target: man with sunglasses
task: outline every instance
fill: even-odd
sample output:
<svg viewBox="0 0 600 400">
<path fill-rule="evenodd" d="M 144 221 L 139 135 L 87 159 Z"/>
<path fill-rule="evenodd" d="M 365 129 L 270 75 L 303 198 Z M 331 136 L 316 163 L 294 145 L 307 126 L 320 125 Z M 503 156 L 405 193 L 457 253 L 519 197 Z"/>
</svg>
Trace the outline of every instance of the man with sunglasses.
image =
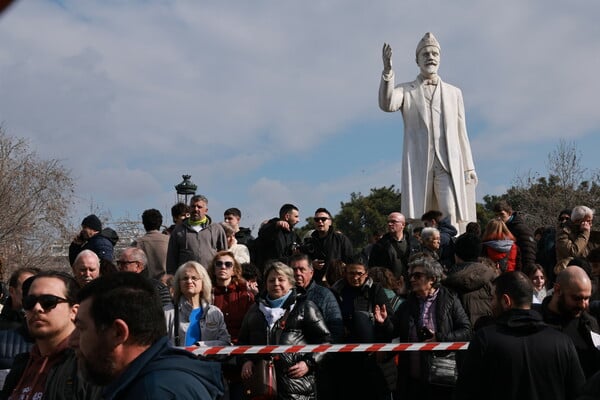
<svg viewBox="0 0 600 400">
<path fill-rule="evenodd" d="M 92 399 L 99 398 L 100 388 L 78 378 L 77 373 L 77 362 L 74 351 L 68 347 L 68 339 L 75 328 L 74 322 L 78 307 L 75 300 L 79 287 L 75 280 L 67 274 L 56 271 L 42 271 L 32 279 L 29 289 L 22 302 L 29 334 L 35 340 L 35 344 L 29 353 L 23 353 L 16 357 L 11 370 L 6 379 L 0 398 L 7 399 L 19 399 L 23 398 L 34 399 Z"/>
<path fill-rule="evenodd" d="M 348 238 L 340 232 L 336 232 L 333 226 L 333 221 L 331 213 L 325 208 L 318 208 L 315 212 L 313 219 L 315 228 L 310 237 L 303 247 L 311 258 L 314 271 L 314 281 L 318 283 L 322 282 L 330 265 L 337 261 L 341 261 L 347 264 L 353 262 L 354 250 L 352 244 Z M 329 282 L 330 285 L 335 282 Z"/>
</svg>

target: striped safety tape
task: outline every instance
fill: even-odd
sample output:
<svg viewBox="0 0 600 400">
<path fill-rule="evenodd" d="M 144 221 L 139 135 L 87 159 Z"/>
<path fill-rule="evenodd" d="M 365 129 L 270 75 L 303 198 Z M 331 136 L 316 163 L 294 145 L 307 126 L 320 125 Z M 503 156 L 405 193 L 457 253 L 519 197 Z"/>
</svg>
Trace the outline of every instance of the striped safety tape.
<svg viewBox="0 0 600 400">
<path fill-rule="evenodd" d="M 427 343 L 383 343 L 361 344 L 329 344 L 307 345 L 289 345 L 233 346 L 213 346 L 209 347 L 189 346 L 184 349 L 198 355 L 229 355 L 252 354 L 269 354 L 292 353 L 339 353 L 362 352 L 390 352 L 448 350 L 452 351 L 461 350 L 466 350 L 470 342 L 429 342 Z"/>
</svg>

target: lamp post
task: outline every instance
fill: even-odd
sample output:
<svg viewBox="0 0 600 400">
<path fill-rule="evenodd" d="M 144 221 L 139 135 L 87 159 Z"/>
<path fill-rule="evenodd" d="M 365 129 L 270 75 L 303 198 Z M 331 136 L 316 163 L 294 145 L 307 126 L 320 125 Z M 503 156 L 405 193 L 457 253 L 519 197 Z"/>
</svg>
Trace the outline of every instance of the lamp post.
<svg viewBox="0 0 600 400">
<path fill-rule="evenodd" d="M 177 201 L 182 202 L 187 205 L 189 197 L 195 195 L 197 187 L 190 179 L 192 175 L 182 175 L 183 181 L 175 186 L 177 194 Z"/>
</svg>

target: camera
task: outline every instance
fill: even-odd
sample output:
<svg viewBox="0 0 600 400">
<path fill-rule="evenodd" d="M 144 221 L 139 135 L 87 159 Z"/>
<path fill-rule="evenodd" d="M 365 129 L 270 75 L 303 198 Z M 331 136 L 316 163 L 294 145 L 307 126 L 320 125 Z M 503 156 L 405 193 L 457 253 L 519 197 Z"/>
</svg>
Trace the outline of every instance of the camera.
<svg viewBox="0 0 600 400">
<path fill-rule="evenodd" d="M 430 329 L 424 326 L 418 330 L 418 331 L 417 335 L 420 341 L 423 341 L 428 340 L 433 338 L 434 334 Z"/>
</svg>

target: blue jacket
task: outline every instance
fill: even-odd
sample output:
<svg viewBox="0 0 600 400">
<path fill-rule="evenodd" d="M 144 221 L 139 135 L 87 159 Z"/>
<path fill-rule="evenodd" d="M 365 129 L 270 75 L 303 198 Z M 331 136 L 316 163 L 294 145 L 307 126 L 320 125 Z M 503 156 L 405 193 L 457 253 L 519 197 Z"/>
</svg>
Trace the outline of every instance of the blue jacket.
<svg viewBox="0 0 600 400">
<path fill-rule="evenodd" d="M 198 360 L 194 355 L 184 350 L 173 348 L 168 345 L 168 339 L 165 335 L 133 361 L 119 378 L 105 387 L 103 391 L 103 399 L 107 400 L 120 399 L 134 399 L 138 400 L 153 399 L 159 400 L 168 399 L 215 399 L 223 393 L 220 364 L 212 362 Z"/>
</svg>

